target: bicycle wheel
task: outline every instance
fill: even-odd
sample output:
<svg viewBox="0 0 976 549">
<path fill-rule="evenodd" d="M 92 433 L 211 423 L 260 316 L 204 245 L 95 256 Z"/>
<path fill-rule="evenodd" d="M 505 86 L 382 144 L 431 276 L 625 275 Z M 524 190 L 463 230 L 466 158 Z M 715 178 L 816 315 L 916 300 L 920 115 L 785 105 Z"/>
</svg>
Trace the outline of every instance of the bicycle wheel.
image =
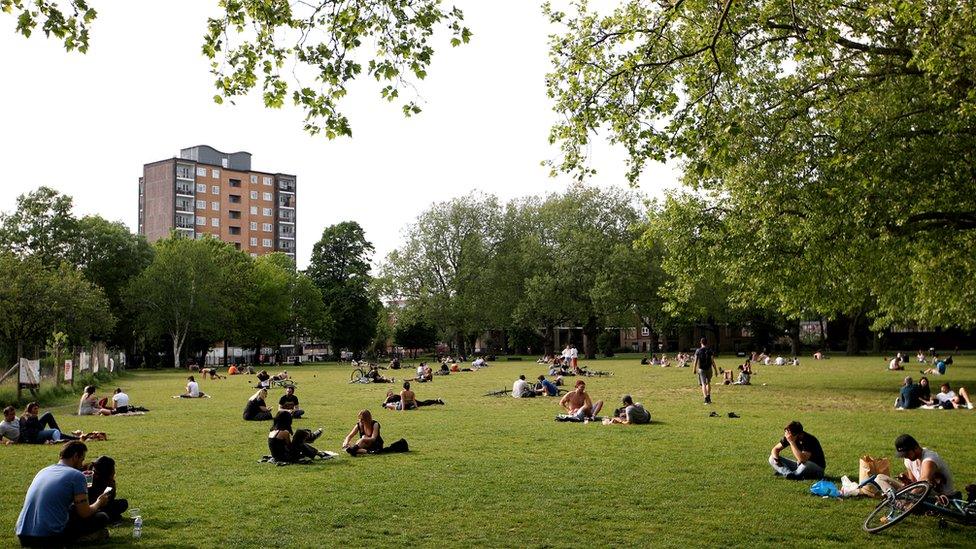
<svg viewBox="0 0 976 549">
<path fill-rule="evenodd" d="M 350 383 L 354 383 L 361 382 L 365 377 L 365 372 L 360 368 L 355 368 L 351 373 L 350 379 Z"/>
<path fill-rule="evenodd" d="M 926 482 L 920 482 L 908 486 L 900 490 L 892 497 L 887 497 L 867 516 L 862 528 L 869 533 L 877 533 L 896 524 L 905 518 L 919 505 L 925 500 L 931 489 L 931 485 Z"/>
</svg>

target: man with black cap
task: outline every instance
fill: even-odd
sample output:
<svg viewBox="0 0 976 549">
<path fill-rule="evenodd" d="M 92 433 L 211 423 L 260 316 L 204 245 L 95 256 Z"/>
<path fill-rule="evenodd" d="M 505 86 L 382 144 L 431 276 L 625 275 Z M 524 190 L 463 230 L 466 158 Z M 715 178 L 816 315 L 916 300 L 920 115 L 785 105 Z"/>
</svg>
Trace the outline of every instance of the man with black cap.
<svg viewBox="0 0 976 549">
<path fill-rule="evenodd" d="M 903 458 L 906 470 L 898 479 L 908 484 L 920 481 L 927 481 L 933 485 L 933 492 L 938 495 L 954 496 L 957 492 L 955 488 L 952 474 L 948 466 L 942 458 L 935 452 L 926 448 L 922 448 L 913 436 L 906 434 L 901 434 L 895 441 L 896 456 Z"/>
</svg>

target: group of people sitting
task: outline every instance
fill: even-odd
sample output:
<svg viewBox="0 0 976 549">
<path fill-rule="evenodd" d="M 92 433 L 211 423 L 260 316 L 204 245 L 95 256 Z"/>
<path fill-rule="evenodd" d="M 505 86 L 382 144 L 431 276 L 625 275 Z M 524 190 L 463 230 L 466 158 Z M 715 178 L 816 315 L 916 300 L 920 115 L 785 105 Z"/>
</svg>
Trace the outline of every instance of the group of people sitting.
<svg viewBox="0 0 976 549">
<path fill-rule="evenodd" d="M 100 415 L 105 416 L 121 414 L 126 414 L 134 412 L 145 412 L 149 410 L 147 408 L 131 405 L 130 398 L 120 387 L 116 388 L 111 398 L 106 397 L 99 399 L 96 395 L 96 386 L 90 385 L 84 388 L 82 396 L 79 403 L 78 416 L 95 415 Z"/>
<path fill-rule="evenodd" d="M 46 412 L 39 416 L 39 404 L 31 401 L 26 407 L 23 414 L 18 418 L 14 406 L 7 406 L 3 411 L 3 420 L 0 424 L 0 439 L 6 445 L 22 443 L 31 444 L 51 444 L 79 439 L 82 434 L 81 430 L 70 433 L 63 432 L 51 412 Z"/>
<path fill-rule="evenodd" d="M 243 419 L 247 421 L 265 421 L 273 419 L 271 411 L 266 402 L 268 394 L 268 389 L 261 388 L 249 398 L 245 405 L 243 412 Z M 285 393 L 279 398 L 279 413 L 283 411 L 289 413 L 294 419 L 301 418 L 304 414 L 304 410 L 300 408 L 299 400 L 295 393 L 295 386 L 290 386 L 285 389 Z"/>
<path fill-rule="evenodd" d="M 546 396 L 553 397 L 558 396 L 559 390 L 556 383 L 547 379 L 544 375 L 539 375 L 537 382 L 533 385 L 526 381 L 525 375 L 520 375 L 518 379 L 513 383 L 512 398 L 529 398 L 539 396 Z M 557 382 L 562 380 L 557 378 Z"/>
<path fill-rule="evenodd" d="M 672 364 L 667 355 L 662 353 L 660 357 L 656 354 L 652 354 L 649 358 L 646 356 L 641 359 L 641 365 L 646 365 L 666 367 L 671 367 Z M 693 357 L 687 353 L 680 352 L 675 355 L 675 366 L 683 368 L 689 366 Z"/>
<path fill-rule="evenodd" d="M 940 385 L 940 391 L 934 395 L 932 394 L 928 378 L 923 376 L 916 385 L 911 377 L 907 375 L 904 379 L 898 396 L 895 401 L 895 409 L 973 409 L 973 403 L 966 388 L 960 387 L 954 391 L 948 381 L 944 382 Z"/>
<path fill-rule="evenodd" d="M 723 378 L 723 383 L 726 385 L 751 385 L 751 377 L 753 374 L 752 364 L 750 360 L 746 358 L 745 362 L 737 367 L 738 375 L 734 380 L 735 372 L 731 370 L 722 370 Z"/>
<path fill-rule="evenodd" d="M 928 368 L 924 368 L 919 372 L 923 375 L 945 375 L 948 367 L 953 364 L 953 359 L 951 355 L 942 358 L 933 350 L 930 357 L 928 358 L 920 349 L 917 356 L 918 363 L 923 364 L 928 364 L 929 358 L 931 358 L 932 366 Z M 889 371 L 901 371 L 905 370 L 906 366 L 910 361 L 907 355 L 899 352 L 889 360 L 886 358 L 888 365 L 887 367 Z"/>
<path fill-rule="evenodd" d="M 322 433 L 322 428 L 313 432 L 306 429 L 293 430 L 292 426 L 293 416 L 286 411 L 280 411 L 275 417 L 268 435 L 268 447 L 273 461 L 280 464 L 297 463 L 307 463 L 318 457 L 324 458 L 331 457 L 327 452 L 318 450 L 311 445 Z M 356 423 L 343 441 L 342 450 L 354 457 L 376 453 L 408 451 L 406 440 L 400 439 L 389 447 L 385 447 L 379 422 L 374 420 L 370 411 L 364 409 L 359 412 Z"/>
<path fill-rule="evenodd" d="M 280 382 L 289 379 L 289 375 L 287 371 L 283 371 L 273 375 L 269 374 L 266 370 L 261 370 L 257 375 L 258 382 L 256 388 L 270 388 L 273 382 Z"/>
<path fill-rule="evenodd" d="M 22 509 L 17 519 L 15 531 L 22 546 L 29 547 L 54 547 L 73 546 L 84 537 L 88 541 L 95 541 L 92 534 L 100 534 L 102 540 L 108 537 L 107 526 L 121 521 L 122 515 L 128 508 L 128 502 L 118 497 L 115 460 L 107 456 L 102 456 L 90 463 L 84 463 L 88 447 L 81 441 L 70 441 L 61 448 L 58 463 L 44 468 L 35 475 L 27 492 Z M 90 484 L 84 472 L 90 472 Z"/>
</svg>

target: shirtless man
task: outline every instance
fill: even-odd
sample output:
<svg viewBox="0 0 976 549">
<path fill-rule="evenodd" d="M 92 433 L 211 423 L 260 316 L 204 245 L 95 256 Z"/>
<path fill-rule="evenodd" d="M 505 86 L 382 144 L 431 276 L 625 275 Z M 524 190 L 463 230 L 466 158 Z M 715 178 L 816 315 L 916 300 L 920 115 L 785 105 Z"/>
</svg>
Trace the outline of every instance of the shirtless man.
<svg viewBox="0 0 976 549">
<path fill-rule="evenodd" d="M 582 420 L 589 418 L 591 419 L 599 413 L 603 405 L 603 401 L 592 402 L 591 398 L 585 389 L 585 382 L 582 380 L 577 380 L 573 391 L 568 392 L 559 402 L 560 406 L 566 410 L 568 414 Z"/>
<path fill-rule="evenodd" d="M 403 383 L 403 390 L 397 395 L 393 395 L 391 390 L 387 394 L 387 398 L 383 405 L 388 409 L 398 411 L 413 410 L 423 406 L 429 406 L 437 404 L 443 405 L 445 403 L 440 399 L 430 399 L 422 401 L 418 401 L 414 392 L 411 390 L 409 381 Z"/>
</svg>

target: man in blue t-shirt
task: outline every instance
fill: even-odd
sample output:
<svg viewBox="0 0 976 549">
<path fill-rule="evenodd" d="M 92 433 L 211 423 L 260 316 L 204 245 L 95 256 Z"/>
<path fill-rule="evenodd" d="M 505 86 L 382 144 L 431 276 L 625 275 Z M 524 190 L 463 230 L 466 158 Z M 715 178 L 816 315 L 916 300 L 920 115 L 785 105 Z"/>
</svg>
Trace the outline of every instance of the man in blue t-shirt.
<svg viewBox="0 0 976 549">
<path fill-rule="evenodd" d="M 107 514 L 98 511 L 111 499 L 107 494 L 100 495 L 94 504 L 89 505 L 87 481 L 81 471 L 87 451 L 86 445 L 79 441 L 71 441 L 61 449 L 59 463 L 43 469 L 36 474 L 26 494 L 24 505 L 17 520 L 15 531 L 23 547 L 43 547 L 68 544 L 77 539 L 104 529 L 110 520 Z"/>
<path fill-rule="evenodd" d="M 558 395 L 558 390 L 557 386 L 547 379 L 543 375 L 538 376 L 538 381 L 536 389 L 537 394 L 553 397 Z"/>
</svg>

